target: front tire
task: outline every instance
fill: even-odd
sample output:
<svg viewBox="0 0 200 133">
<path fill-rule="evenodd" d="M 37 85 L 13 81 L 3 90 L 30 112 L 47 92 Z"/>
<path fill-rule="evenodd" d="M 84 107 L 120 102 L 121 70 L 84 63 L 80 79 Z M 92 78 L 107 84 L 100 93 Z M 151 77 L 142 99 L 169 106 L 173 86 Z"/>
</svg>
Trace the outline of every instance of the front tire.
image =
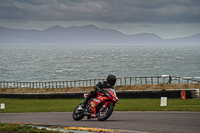
<svg viewBox="0 0 200 133">
<path fill-rule="evenodd" d="M 77 108 L 81 105 L 78 105 L 75 109 L 72 115 L 73 119 L 77 121 L 82 119 L 84 116 L 83 111 L 77 111 Z"/>
<path fill-rule="evenodd" d="M 105 109 L 103 110 L 105 111 L 99 111 L 97 117 L 99 121 L 104 121 L 108 119 L 112 113 L 113 111 L 113 104 L 109 103 L 108 103 Z"/>
</svg>

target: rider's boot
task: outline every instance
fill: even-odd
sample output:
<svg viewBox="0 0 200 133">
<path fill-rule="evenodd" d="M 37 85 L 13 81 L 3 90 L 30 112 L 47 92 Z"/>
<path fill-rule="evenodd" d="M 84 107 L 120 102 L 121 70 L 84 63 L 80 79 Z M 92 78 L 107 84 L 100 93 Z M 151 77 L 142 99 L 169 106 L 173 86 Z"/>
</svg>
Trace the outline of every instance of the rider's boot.
<svg viewBox="0 0 200 133">
<path fill-rule="evenodd" d="M 87 102 L 91 99 L 89 98 L 91 97 L 87 96 L 84 101 L 81 105 L 82 109 L 84 110 L 86 107 Z"/>
<path fill-rule="evenodd" d="M 81 105 L 81 106 L 84 110 L 86 106 L 86 101 L 84 101 Z"/>
</svg>

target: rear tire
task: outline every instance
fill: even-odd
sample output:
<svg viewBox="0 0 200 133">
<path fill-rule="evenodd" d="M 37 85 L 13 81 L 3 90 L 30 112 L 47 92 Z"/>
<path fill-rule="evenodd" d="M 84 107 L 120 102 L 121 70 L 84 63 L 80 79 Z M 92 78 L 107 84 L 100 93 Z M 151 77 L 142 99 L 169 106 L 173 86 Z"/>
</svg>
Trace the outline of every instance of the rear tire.
<svg viewBox="0 0 200 133">
<path fill-rule="evenodd" d="M 75 109 L 72 115 L 73 119 L 77 121 L 82 119 L 84 116 L 83 111 L 77 111 L 77 108 L 81 105 L 79 104 Z"/>
<path fill-rule="evenodd" d="M 113 111 L 113 104 L 110 103 L 109 102 L 103 112 L 100 112 L 99 110 L 97 117 L 99 121 L 104 121 L 108 119 L 112 113 Z"/>
</svg>

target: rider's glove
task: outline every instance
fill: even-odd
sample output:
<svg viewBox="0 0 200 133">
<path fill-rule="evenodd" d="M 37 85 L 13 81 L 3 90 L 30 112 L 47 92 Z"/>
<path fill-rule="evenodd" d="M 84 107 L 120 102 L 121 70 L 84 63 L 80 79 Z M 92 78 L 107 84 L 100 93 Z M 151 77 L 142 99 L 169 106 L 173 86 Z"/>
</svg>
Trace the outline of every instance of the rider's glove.
<svg viewBox="0 0 200 133">
<path fill-rule="evenodd" d="M 103 90 L 100 90 L 100 93 L 106 94 L 105 93 Z"/>
<path fill-rule="evenodd" d="M 106 90 L 102 90 L 101 93 L 104 93 L 102 94 L 107 95 L 108 93 L 108 91 Z"/>
</svg>

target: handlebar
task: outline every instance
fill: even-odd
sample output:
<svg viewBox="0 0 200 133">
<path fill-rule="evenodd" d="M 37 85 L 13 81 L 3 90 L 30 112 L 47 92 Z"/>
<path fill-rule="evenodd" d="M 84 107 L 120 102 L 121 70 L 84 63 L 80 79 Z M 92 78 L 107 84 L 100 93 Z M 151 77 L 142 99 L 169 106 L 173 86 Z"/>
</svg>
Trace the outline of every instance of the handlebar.
<svg viewBox="0 0 200 133">
<path fill-rule="evenodd" d="M 105 94 L 104 95 L 108 96 L 108 91 L 103 88 L 101 91 L 98 92 Z"/>
</svg>

